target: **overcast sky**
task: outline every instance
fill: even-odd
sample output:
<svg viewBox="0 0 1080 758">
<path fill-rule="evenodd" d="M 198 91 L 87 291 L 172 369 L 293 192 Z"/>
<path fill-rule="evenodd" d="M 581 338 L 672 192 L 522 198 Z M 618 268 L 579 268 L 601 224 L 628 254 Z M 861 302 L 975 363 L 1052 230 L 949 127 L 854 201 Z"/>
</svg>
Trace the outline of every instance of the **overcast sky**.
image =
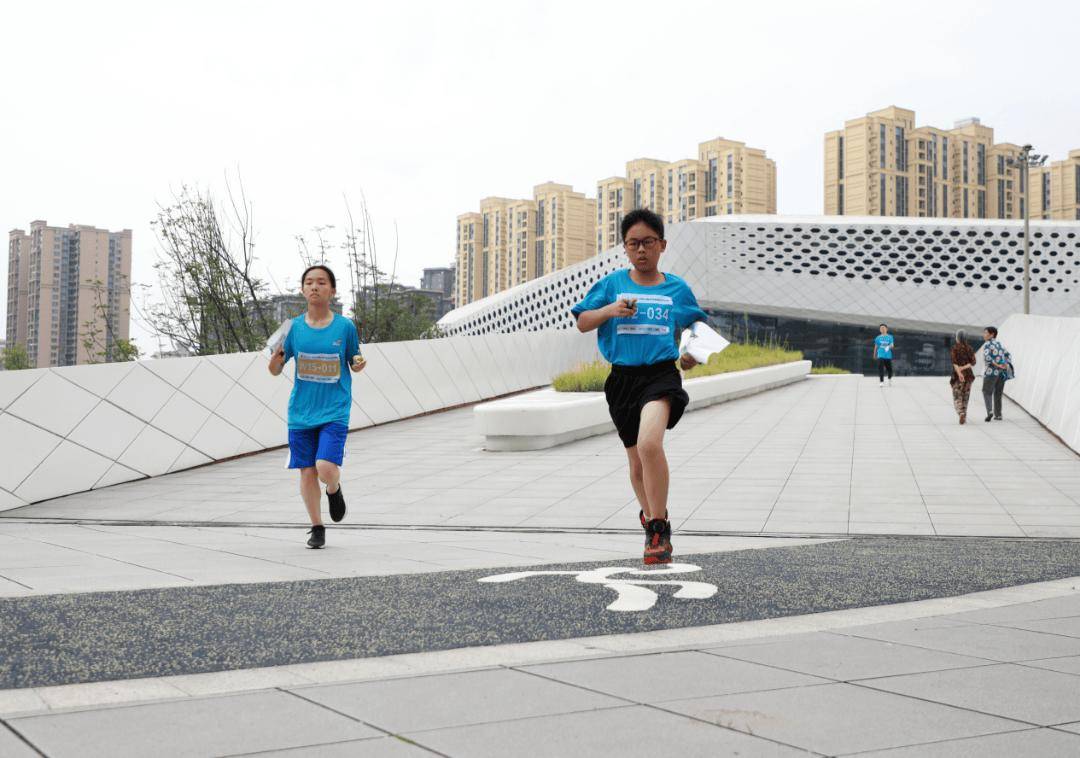
<svg viewBox="0 0 1080 758">
<path fill-rule="evenodd" d="M 915 109 L 918 125 L 950 126 L 957 119 L 978 115 L 1000 141 L 1030 142 L 1056 160 L 1080 145 L 1080 85 L 1078 47 L 1080 4 L 1061 2 L 825 2 L 510 2 L 121 2 L 65 3 L 36 1 L 1 8 L 0 226 L 25 229 L 33 219 L 134 229 L 134 280 L 150 283 L 156 243 L 149 223 L 183 182 L 221 192 L 225 172 L 239 169 L 254 208 L 259 256 L 280 286 L 295 285 L 300 269 L 294 237 L 321 225 L 343 226 L 343 192 L 357 204 L 361 191 L 367 195 L 384 262 L 389 266 L 395 220 L 400 234 L 399 279 L 415 285 L 424 266 L 448 265 L 453 258 L 455 217 L 488 195 L 529 196 L 533 185 L 555 179 L 593 196 L 597 179 L 622 173 L 625 161 L 639 156 L 672 160 L 695 155 L 698 142 L 721 135 L 762 148 L 777 162 L 779 214 L 821 214 L 823 133 L 865 112 L 893 104 Z M 156 350 L 143 329 L 134 329 L 144 350 Z"/>
</svg>

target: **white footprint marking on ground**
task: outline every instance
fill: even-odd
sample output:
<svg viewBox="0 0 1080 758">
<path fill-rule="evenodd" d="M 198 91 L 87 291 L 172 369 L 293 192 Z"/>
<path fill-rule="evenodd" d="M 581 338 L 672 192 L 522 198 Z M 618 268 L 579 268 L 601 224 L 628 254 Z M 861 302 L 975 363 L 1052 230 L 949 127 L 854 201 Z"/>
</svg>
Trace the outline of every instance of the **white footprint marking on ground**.
<svg viewBox="0 0 1080 758">
<path fill-rule="evenodd" d="M 681 599 L 709 599 L 718 592 L 717 586 L 709 583 L 689 581 L 655 581 L 652 577 L 701 571 L 701 567 L 690 564 L 672 563 L 662 568 L 643 570 L 621 567 L 601 567 L 584 571 L 534 571 L 516 572 L 483 577 L 477 581 L 487 583 L 503 583 L 536 576 L 559 575 L 575 576 L 576 581 L 587 584 L 601 584 L 615 591 L 618 597 L 606 608 L 610 611 L 621 612 L 633 612 L 649 610 L 657 603 L 658 596 L 648 585 L 679 586 L 673 597 Z M 650 577 L 650 579 L 634 579 L 612 578 L 617 574 L 639 577 Z"/>
</svg>

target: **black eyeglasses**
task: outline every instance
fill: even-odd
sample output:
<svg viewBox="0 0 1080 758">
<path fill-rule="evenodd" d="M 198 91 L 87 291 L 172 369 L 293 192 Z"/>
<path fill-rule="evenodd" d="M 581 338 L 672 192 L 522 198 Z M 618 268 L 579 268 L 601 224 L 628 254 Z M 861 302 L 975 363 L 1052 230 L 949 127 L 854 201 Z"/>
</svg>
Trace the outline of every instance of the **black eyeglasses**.
<svg viewBox="0 0 1080 758">
<path fill-rule="evenodd" d="M 632 239 L 624 241 L 624 248 L 628 251 L 635 251 L 639 249 L 643 249 L 650 252 L 655 250 L 661 241 L 658 237 L 648 237 L 643 239 Z"/>
</svg>

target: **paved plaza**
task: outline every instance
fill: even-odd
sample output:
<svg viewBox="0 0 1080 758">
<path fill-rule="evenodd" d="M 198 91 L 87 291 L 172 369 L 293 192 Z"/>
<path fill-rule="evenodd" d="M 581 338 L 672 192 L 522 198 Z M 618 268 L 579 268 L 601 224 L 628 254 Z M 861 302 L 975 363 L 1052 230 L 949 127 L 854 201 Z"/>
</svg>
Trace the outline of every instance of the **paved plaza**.
<svg viewBox="0 0 1080 758">
<path fill-rule="evenodd" d="M 443 756 L 652 755 L 658 738 L 676 755 L 1054 756 L 1080 754 L 1080 540 L 1080 458 L 1009 401 L 1003 422 L 983 423 L 976 394 L 970 424 L 958 426 L 945 379 L 901 379 L 882 389 L 874 378 L 824 376 L 688 414 L 668 439 L 677 563 L 665 570 L 640 569 L 641 533 L 623 454 L 614 433 L 534 453 L 485 453 L 467 407 L 350 434 L 343 484 L 350 511 L 343 525 L 329 525 L 325 551 L 305 550 L 304 513 L 283 450 L 44 502 L 0 515 L 0 755 L 300 755 Z"/>
</svg>

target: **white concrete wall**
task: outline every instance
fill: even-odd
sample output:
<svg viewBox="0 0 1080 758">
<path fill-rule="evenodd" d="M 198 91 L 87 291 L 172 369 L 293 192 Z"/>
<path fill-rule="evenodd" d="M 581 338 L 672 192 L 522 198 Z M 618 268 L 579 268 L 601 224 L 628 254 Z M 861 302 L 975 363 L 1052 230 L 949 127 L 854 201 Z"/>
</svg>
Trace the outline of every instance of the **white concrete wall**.
<svg viewBox="0 0 1080 758">
<path fill-rule="evenodd" d="M 0 511 L 59 496 L 171 472 L 287 444 L 287 405 L 292 386 L 293 363 L 276 379 L 267 373 L 265 352 L 0 372 Z M 498 334 L 367 345 L 362 348 L 368 363 L 363 373 L 353 375 L 352 430 L 546 385 L 555 374 L 598 358 L 595 334 L 584 335 L 573 329 L 511 334 Z"/>
<path fill-rule="evenodd" d="M 1017 377 L 1005 383 L 1005 394 L 1019 404 L 1074 450 L 1080 453 L 1080 318 L 1017 315 L 1009 316 L 999 327 L 999 340 L 1012 355 Z"/>
</svg>

